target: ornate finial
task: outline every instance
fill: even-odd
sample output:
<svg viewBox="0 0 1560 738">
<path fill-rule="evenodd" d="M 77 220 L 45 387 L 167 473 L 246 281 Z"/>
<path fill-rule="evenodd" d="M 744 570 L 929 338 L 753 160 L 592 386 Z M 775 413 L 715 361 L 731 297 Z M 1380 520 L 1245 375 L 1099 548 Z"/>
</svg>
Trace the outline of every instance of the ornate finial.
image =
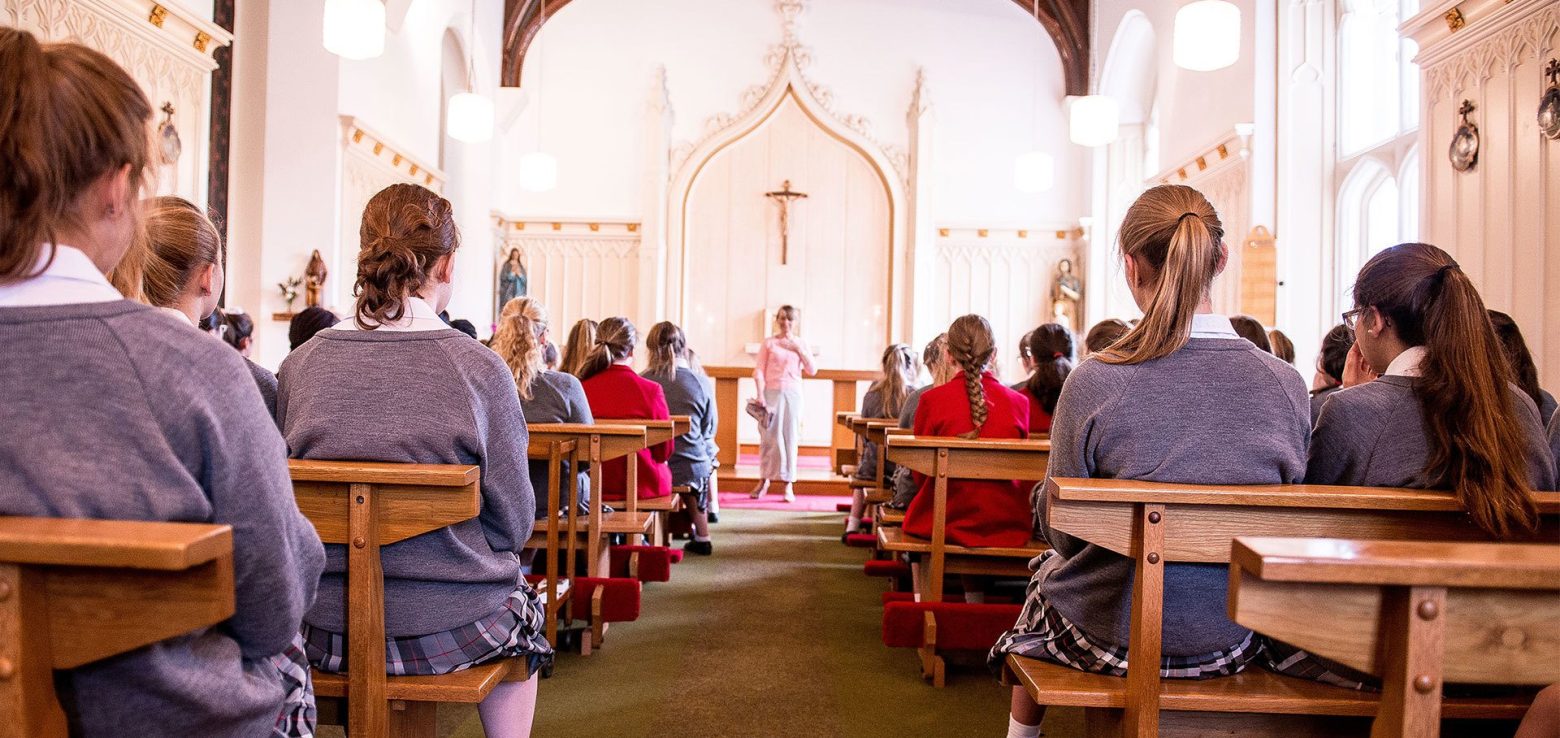
<svg viewBox="0 0 1560 738">
<path fill-rule="evenodd" d="M 782 45 L 787 49 L 793 49 L 800 44 L 796 31 L 796 24 L 798 16 L 805 10 L 805 0 L 776 0 L 776 9 L 781 16 L 783 36 Z"/>
<path fill-rule="evenodd" d="M 1458 110 L 1459 113 L 1462 117 L 1464 123 L 1467 123 L 1467 116 L 1475 110 L 1476 106 L 1469 100 L 1465 99 L 1462 103 Z"/>
</svg>

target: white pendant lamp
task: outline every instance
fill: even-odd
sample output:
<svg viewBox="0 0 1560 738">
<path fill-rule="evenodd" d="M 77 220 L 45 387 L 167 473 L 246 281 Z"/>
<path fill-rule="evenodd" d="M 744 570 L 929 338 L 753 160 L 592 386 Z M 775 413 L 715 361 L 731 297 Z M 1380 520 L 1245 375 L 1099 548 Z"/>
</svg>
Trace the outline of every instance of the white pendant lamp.
<svg viewBox="0 0 1560 738">
<path fill-rule="evenodd" d="M 1105 95 L 1091 95 L 1072 98 L 1069 114 L 1069 137 L 1073 143 L 1083 146 L 1094 147 L 1106 145 L 1116 140 L 1119 132 L 1119 104 L 1112 98 Z"/>
<path fill-rule="evenodd" d="M 1173 56 L 1176 66 L 1193 71 L 1212 71 L 1230 66 L 1238 60 L 1241 41 L 1241 16 L 1238 6 L 1224 0 L 1197 0 L 1183 6 L 1177 11 L 1174 22 Z"/>
<path fill-rule="evenodd" d="M 324 11 L 324 32 L 323 45 L 330 52 L 347 59 L 360 60 L 378 57 L 383 53 L 386 22 L 386 12 L 381 0 L 325 0 Z"/>
<path fill-rule="evenodd" d="M 467 90 L 452 96 L 448 103 L 446 129 L 450 137 L 468 143 L 479 143 L 488 141 L 493 137 L 495 112 L 493 102 L 486 97 Z"/>
<path fill-rule="evenodd" d="M 520 157 L 518 164 L 518 181 L 523 190 L 530 192 L 543 192 L 552 190 L 557 186 L 558 166 L 556 158 L 549 154 L 539 151 L 533 151 Z"/>
<path fill-rule="evenodd" d="M 1031 151 L 1020 155 L 1015 161 L 1014 178 L 1014 187 L 1024 194 L 1039 194 L 1051 190 L 1054 184 L 1054 160 L 1048 153 L 1041 151 Z"/>
<path fill-rule="evenodd" d="M 475 92 L 475 48 L 467 50 L 468 69 L 466 90 L 451 97 L 447 104 L 446 131 L 451 138 L 469 143 L 482 143 L 491 139 L 494 131 L 495 110 L 492 100 Z M 475 22 L 476 4 L 473 0 L 471 7 L 469 43 L 475 43 Z"/>
</svg>

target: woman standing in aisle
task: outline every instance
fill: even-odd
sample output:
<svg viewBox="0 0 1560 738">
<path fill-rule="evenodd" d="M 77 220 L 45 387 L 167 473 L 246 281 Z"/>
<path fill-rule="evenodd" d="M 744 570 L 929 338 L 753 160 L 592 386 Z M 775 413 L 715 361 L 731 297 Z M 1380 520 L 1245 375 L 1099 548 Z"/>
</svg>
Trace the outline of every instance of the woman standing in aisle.
<svg viewBox="0 0 1560 738">
<path fill-rule="evenodd" d="M 750 496 L 757 500 L 767 492 L 771 482 L 777 480 L 784 483 L 784 498 L 787 503 L 794 501 L 793 483 L 796 477 L 800 419 L 802 408 L 801 378 L 817 374 L 809 348 L 796 332 L 798 310 L 790 305 L 784 305 L 777 311 L 774 323 L 775 335 L 765 339 L 757 355 L 754 376 L 760 400 L 770 415 L 769 423 L 760 425 L 761 480 Z"/>
</svg>

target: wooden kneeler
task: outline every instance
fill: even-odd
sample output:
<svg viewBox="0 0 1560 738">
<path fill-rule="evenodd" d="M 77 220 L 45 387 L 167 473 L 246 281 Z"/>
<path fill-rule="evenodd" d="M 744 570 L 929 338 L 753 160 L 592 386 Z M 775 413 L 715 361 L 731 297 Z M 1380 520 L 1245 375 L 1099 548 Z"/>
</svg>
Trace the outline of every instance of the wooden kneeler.
<svg viewBox="0 0 1560 738">
<path fill-rule="evenodd" d="M 72 669 L 221 622 L 232 616 L 235 606 L 231 527 L 226 525 L 47 518 L 0 517 L 0 738 L 63 738 L 68 735 L 67 720 L 55 694 L 54 669 Z"/>
<path fill-rule="evenodd" d="M 479 703 L 502 681 L 522 681 L 531 677 L 527 658 L 500 659 L 447 675 L 392 677 L 386 675 L 382 547 L 476 517 L 482 508 L 477 466 L 302 460 L 289 461 L 298 507 L 314 525 L 323 543 L 347 545 L 347 670 L 344 675 L 314 671 L 316 697 L 345 699 L 347 734 L 353 738 L 366 738 L 386 735 L 433 738 L 436 727 L 436 707 L 438 702 Z M 327 709 L 321 709 L 322 722 L 331 716 Z"/>
</svg>

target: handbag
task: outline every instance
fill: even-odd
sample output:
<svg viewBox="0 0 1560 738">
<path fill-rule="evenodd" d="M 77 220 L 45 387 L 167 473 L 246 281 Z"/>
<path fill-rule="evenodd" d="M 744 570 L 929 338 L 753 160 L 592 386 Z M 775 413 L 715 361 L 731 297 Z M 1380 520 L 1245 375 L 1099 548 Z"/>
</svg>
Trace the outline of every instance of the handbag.
<svg viewBox="0 0 1560 738">
<path fill-rule="evenodd" d="M 776 416 L 757 398 L 754 398 L 749 400 L 746 406 L 746 413 L 755 419 L 759 426 L 760 430 L 768 430 L 772 425 Z"/>
</svg>

